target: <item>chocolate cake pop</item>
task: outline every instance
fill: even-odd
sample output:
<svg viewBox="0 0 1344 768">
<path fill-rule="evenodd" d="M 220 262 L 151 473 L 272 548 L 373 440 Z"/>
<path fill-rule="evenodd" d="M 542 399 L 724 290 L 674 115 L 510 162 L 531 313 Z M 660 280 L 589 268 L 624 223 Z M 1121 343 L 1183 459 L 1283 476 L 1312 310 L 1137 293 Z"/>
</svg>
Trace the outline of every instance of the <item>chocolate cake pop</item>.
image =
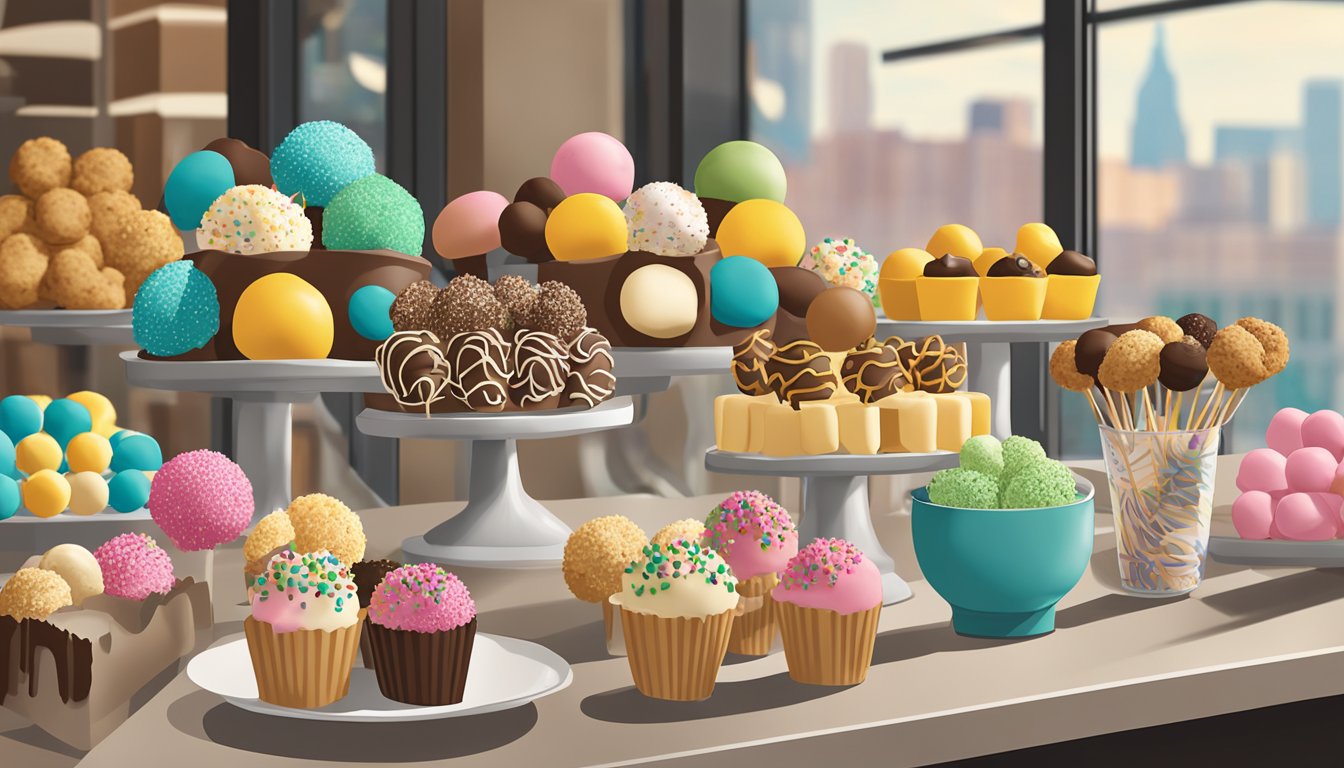
<svg viewBox="0 0 1344 768">
<path fill-rule="evenodd" d="M 546 281 L 538 287 L 535 303 L 530 311 L 526 327 L 553 335 L 563 342 L 568 342 L 587 325 L 587 310 L 577 293 L 567 284 L 556 281 Z"/>
<path fill-rule="evenodd" d="M 810 339 L 828 352 L 842 352 L 856 347 L 872 336 L 876 326 L 876 318 L 871 299 L 861 292 L 847 287 L 833 287 L 825 290 L 814 299 L 806 312 L 806 326 Z"/>
<path fill-rule="evenodd" d="M 410 284 L 394 299 L 390 311 L 390 315 L 395 331 L 428 330 L 430 310 L 440 290 L 428 280 L 419 280 Z"/>
<path fill-rule="evenodd" d="M 1189 391 L 1198 388 L 1206 377 L 1209 371 L 1205 348 L 1194 337 L 1185 336 L 1182 340 L 1165 344 L 1160 354 L 1160 365 L 1159 382 L 1169 390 L 1179 392 Z"/>
<path fill-rule="evenodd" d="M 523 257 L 533 263 L 552 260 L 554 258 L 546 242 L 545 229 L 547 218 L 547 211 L 529 202 L 515 202 L 506 206 L 500 214 L 498 222 L 501 246 L 509 252 Z"/>
<path fill-rule="evenodd" d="M 1053 275 L 1093 276 L 1097 274 L 1096 262 L 1092 259 L 1079 252 L 1070 250 L 1064 250 L 1052 259 L 1046 267 L 1046 273 Z"/>
<path fill-rule="evenodd" d="M 885 397 L 901 392 L 909 384 L 895 347 L 870 341 L 869 346 L 849 352 L 842 363 L 840 373 L 842 382 L 847 390 L 857 395 L 866 403 L 873 403 Z"/>
<path fill-rule="evenodd" d="M 1049 364 L 1049 371 L 1053 380 L 1064 389 L 1076 392 L 1090 392 L 1095 383 L 1092 376 L 1082 373 L 1077 368 L 1075 355 L 1077 340 L 1066 340 L 1059 345 L 1052 355 Z"/>
<path fill-rule="evenodd" d="M 461 275 L 449 281 L 448 285 L 438 293 L 430 309 L 427 328 L 441 339 L 448 339 L 462 332 L 494 328 L 502 332 L 508 329 L 510 320 L 507 313 L 494 294 L 493 288 L 488 282 L 472 275 Z"/>
<path fill-rule="evenodd" d="M 494 295 L 509 315 L 513 328 L 524 327 L 537 301 L 538 293 L 537 287 L 520 275 L 503 275 L 494 282 Z"/>
<path fill-rule="evenodd" d="M 1151 316 L 1142 319 L 1136 324 L 1138 329 L 1144 330 L 1154 333 L 1165 343 L 1179 342 L 1187 333 L 1171 318 L 1163 316 Z"/>
<path fill-rule="evenodd" d="M 1179 318 L 1176 322 L 1186 335 L 1193 337 L 1207 350 L 1211 343 L 1218 329 L 1217 323 L 1208 316 L 1198 313 L 1190 313 Z"/>
<path fill-rule="evenodd" d="M 1161 338 L 1149 331 L 1137 329 L 1123 334 L 1111 344 L 1099 368 L 1097 379 L 1104 387 L 1122 393 L 1136 392 L 1156 382 L 1160 373 L 1160 356 L 1163 345 Z"/>
<path fill-rule="evenodd" d="M 765 362 L 774 352 L 776 348 L 771 338 L 772 334 L 769 329 L 761 329 L 754 332 L 734 345 L 731 372 L 735 383 L 740 391 L 748 395 L 757 396 L 768 394 L 771 390 L 766 381 Z"/>
<path fill-rule="evenodd" d="M 1114 343 L 1118 336 L 1103 328 L 1086 331 L 1078 338 L 1074 354 L 1077 371 L 1095 378 L 1110 346 Z"/>
<path fill-rule="evenodd" d="M 556 407 L 565 389 L 569 371 L 569 352 L 564 343 L 553 334 L 538 330 L 523 329 L 516 332 L 513 342 L 512 355 L 512 370 L 509 386 L 511 398 L 521 409 L 540 409 Z"/>
<path fill-rule="evenodd" d="M 1264 361 L 1266 353 L 1261 343 L 1250 331 L 1238 324 L 1220 329 L 1216 334 L 1206 354 L 1210 371 L 1226 389 L 1232 390 L 1250 387 L 1268 378 L 1269 374 Z"/>
<path fill-rule="evenodd" d="M 613 371 L 614 361 L 609 340 L 594 328 L 584 327 L 568 345 L 569 357 L 569 371 L 561 405 L 566 406 L 576 404 L 592 407 L 611 397 L 615 390 L 616 380 Z"/>
<path fill-rule="evenodd" d="M 447 382 L 447 362 L 437 336 L 428 330 L 396 331 L 376 349 L 375 359 L 383 386 L 400 406 L 416 408 L 424 406 L 427 413 L 430 406 L 446 397 Z"/>
<path fill-rule="evenodd" d="M 830 399 L 838 389 L 838 381 L 831 367 L 831 359 L 819 345 L 807 340 L 798 340 L 777 349 L 764 363 L 767 385 L 782 400 L 798 410 L 802 402 Z"/>
<path fill-rule="evenodd" d="M 516 203 L 527 203 L 535 206 L 549 215 L 550 210 L 556 207 L 566 196 L 559 184 L 547 177 L 534 177 L 523 182 L 516 191 L 512 201 Z"/>
<path fill-rule="evenodd" d="M 460 333 L 447 341 L 446 358 L 448 362 L 448 392 L 474 412 L 500 412 L 509 402 L 510 355 L 509 346 L 498 330 L 492 328 Z"/>
<path fill-rule="evenodd" d="M 940 336 L 934 335 L 916 341 L 906 342 L 897 349 L 897 353 L 908 379 L 916 390 L 934 393 L 945 393 L 957 390 L 964 384 L 967 376 L 966 360 L 957 347 L 946 345 Z"/>
</svg>

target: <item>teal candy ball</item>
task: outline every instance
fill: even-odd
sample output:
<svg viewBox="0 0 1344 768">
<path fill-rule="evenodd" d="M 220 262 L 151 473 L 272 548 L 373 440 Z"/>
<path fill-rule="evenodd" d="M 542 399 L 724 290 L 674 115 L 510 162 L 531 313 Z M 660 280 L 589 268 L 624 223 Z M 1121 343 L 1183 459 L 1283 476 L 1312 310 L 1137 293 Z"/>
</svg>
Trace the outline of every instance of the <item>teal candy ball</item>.
<svg viewBox="0 0 1344 768">
<path fill-rule="evenodd" d="M 0 476 L 5 476 L 17 479 L 18 473 L 15 464 L 15 447 L 13 442 L 5 432 L 0 431 Z"/>
<path fill-rule="evenodd" d="M 300 124 L 291 131 L 272 154 L 270 162 L 271 173 L 278 189 L 286 195 L 301 193 L 308 206 L 327 207 L 336 194 L 351 183 L 375 172 L 373 151 L 358 135 L 343 125 L 330 121 L 317 121 Z"/>
<path fill-rule="evenodd" d="M 353 182 L 337 194 L 323 212 L 322 235 L 323 246 L 331 250 L 364 250 L 387 249 L 418 256 L 422 252 L 425 230 L 424 214 L 418 201 L 397 183 L 384 176 L 373 174 Z"/>
<path fill-rule="evenodd" d="M 5 475 L 0 475 L 0 520 L 4 520 L 16 514 L 21 504 L 21 497 L 19 487 L 15 479 Z"/>
<path fill-rule="evenodd" d="M 1071 473 L 1061 462 L 1046 460 L 1025 467 L 1012 476 L 1002 490 L 1001 505 L 1003 509 L 1028 509 L 1059 506 L 1071 503 L 1076 500 L 1076 485 Z"/>
<path fill-rule="evenodd" d="M 161 448 L 155 439 L 148 435 L 140 434 L 132 434 L 121 439 L 114 445 L 111 466 L 113 472 L 122 472 L 126 470 L 155 471 L 159 470 L 163 463 Z"/>
<path fill-rule="evenodd" d="M 44 430 L 64 448 L 76 434 L 92 431 L 92 420 L 90 412 L 84 405 L 72 400 L 61 398 L 52 401 L 46 408 L 43 415 Z"/>
<path fill-rule="evenodd" d="M 19 395 L 12 395 L 0 400 L 0 432 L 4 432 L 16 444 L 29 435 L 42 431 L 43 427 L 43 410 L 33 399 Z"/>
<path fill-rule="evenodd" d="M 175 166 L 164 185 L 164 201 L 174 225 L 179 229 L 192 230 L 199 227 L 204 214 L 218 197 L 235 185 L 234 170 L 228 159 L 214 151 L 202 150 L 188 155 Z"/>
<path fill-rule="evenodd" d="M 994 509 L 998 507 L 998 484 L 994 478 L 972 470 L 959 468 L 938 471 L 930 480 L 927 487 L 930 502 L 935 504 L 962 509 Z"/>
<path fill-rule="evenodd" d="M 135 342 L 151 354 L 162 357 L 177 356 L 204 346 L 219 332 L 220 306 L 214 283 L 190 261 L 182 260 L 167 264 L 153 272 L 141 286 L 136 295 L 133 307 L 132 322 Z"/>
<path fill-rule="evenodd" d="M 121 513 L 128 513 L 142 508 L 147 504 L 150 494 L 151 482 L 144 472 L 136 469 L 129 469 L 116 473 L 108 483 L 109 495 L 109 506 Z"/>
<path fill-rule="evenodd" d="M 697 168 L 694 178 L 695 193 L 700 197 L 736 202 L 759 198 L 783 202 L 787 189 L 787 181 L 783 167 L 779 160 L 767 147 L 751 141 L 737 140 L 718 145 L 703 157 Z"/>
<path fill-rule="evenodd" d="M 121 429 L 114 433 L 109 439 L 110 446 L 115 450 L 120 441 L 127 437 L 139 433 L 126 429 Z"/>
<path fill-rule="evenodd" d="M 749 328 L 764 322 L 775 313 L 779 305 L 779 288 L 774 276 L 762 262 L 745 256 L 731 256 L 721 260 L 712 267 L 710 274 L 710 300 L 712 317 L 719 322 L 732 327 Z"/>
<path fill-rule="evenodd" d="M 386 288 L 376 285 L 367 285 L 360 288 L 352 294 L 348 306 L 349 319 L 356 332 L 364 338 L 375 341 L 382 341 L 391 336 L 394 330 L 390 316 L 390 311 L 396 295 Z"/>
</svg>

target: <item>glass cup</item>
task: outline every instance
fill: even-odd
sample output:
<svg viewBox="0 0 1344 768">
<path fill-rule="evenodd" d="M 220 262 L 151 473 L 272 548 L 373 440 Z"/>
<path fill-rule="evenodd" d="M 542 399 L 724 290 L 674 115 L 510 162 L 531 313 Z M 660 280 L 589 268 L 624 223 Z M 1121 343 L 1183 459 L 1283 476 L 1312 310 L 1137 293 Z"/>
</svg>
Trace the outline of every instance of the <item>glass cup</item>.
<svg viewBox="0 0 1344 768">
<path fill-rule="evenodd" d="M 1220 429 L 1160 432 L 1118 430 L 1104 425 L 1099 427 L 1111 495 L 1121 584 L 1127 591 L 1145 596 L 1164 597 L 1188 593 L 1198 587 L 1203 576 L 1211 518 Z"/>
</svg>

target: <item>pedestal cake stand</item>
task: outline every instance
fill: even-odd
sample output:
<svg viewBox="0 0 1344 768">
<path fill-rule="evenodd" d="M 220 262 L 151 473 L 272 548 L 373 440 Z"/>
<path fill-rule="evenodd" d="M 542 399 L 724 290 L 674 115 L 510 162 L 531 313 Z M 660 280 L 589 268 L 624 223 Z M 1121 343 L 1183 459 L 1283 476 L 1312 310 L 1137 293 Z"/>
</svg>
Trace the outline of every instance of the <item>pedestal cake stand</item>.
<svg viewBox="0 0 1344 768">
<path fill-rule="evenodd" d="M 929 472 L 956 466 L 959 454 L 948 452 L 918 453 L 891 453 L 871 455 L 836 454 L 790 457 L 772 457 L 759 454 L 728 452 L 713 449 L 706 454 L 705 465 L 710 470 L 723 473 L 780 477 L 799 477 L 802 481 L 803 508 L 798 526 L 800 542 L 807 543 L 818 537 L 844 538 L 854 544 L 877 565 L 882 577 L 884 604 L 898 603 L 911 597 L 910 586 L 896 573 L 894 560 L 881 546 L 871 523 L 867 482 L 869 475 L 891 475 Z"/>
<path fill-rule="evenodd" d="M 1010 381 L 1011 343 L 1050 343 L 1075 338 L 1086 331 L 1110 324 L 1107 318 L 1091 318 L 1083 320 L 992 321 L 984 320 L 960 321 L 901 321 L 879 318 L 875 335 L 879 339 L 895 335 L 907 340 L 939 334 L 946 343 L 965 342 L 967 346 L 968 370 L 967 389 L 988 394 L 994 404 L 990 433 L 1004 440 L 1013 434 L 1011 422 L 1011 386 Z"/>
<path fill-rule="evenodd" d="M 570 528 L 524 491 L 517 454 L 517 440 L 563 437 L 631 425 L 635 409 L 629 397 L 618 397 L 591 408 L 489 414 L 469 413 L 426 415 L 367 409 L 359 414 L 355 423 L 362 432 L 377 437 L 471 440 L 470 480 L 467 505 L 461 512 L 422 535 L 406 539 L 402 545 L 407 557 L 454 565 L 486 567 L 550 567 L 560 562 Z"/>
<path fill-rule="evenodd" d="M 131 321 L 132 309 L 110 310 L 48 310 L 26 310 L 0 311 L 0 326 L 29 328 L 33 341 L 44 344 L 62 346 L 115 345 L 134 345 Z"/>
</svg>

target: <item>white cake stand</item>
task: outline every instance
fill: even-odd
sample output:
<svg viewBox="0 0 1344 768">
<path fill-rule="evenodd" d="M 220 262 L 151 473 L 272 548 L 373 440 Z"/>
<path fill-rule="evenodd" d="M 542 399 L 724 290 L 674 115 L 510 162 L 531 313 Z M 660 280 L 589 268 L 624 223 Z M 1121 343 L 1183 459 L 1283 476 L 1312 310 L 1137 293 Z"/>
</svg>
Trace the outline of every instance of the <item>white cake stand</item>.
<svg viewBox="0 0 1344 768">
<path fill-rule="evenodd" d="M 550 567 L 560 562 L 571 529 L 524 490 L 517 455 L 517 440 L 563 437 L 630 425 L 635 411 L 629 397 L 611 399 L 593 408 L 487 414 L 477 413 L 436 414 L 428 417 L 418 414 L 366 409 L 357 416 L 356 425 L 362 432 L 377 437 L 471 440 L 471 464 L 467 506 L 462 511 L 424 534 L 402 542 L 407 557 L 454 565 L 486 567 Z"/>
<path fill-rule="evenodd" d="M 0 326 L 29 328 L 33 341 L 44 344 L 68 346 L 109 345 L 133 345 L 134 341 L 131 323 L 132 313 L 131 309 L 109 310 L 69 310 L 47 309 L 34 310 L 0 311 Z"/>
<path fill-rule="evenodd" d="M 1108 325 L 1110 321 L 1104 317 L 1078 320 L 996 321 L 983 320 L 961 321 L 901 321 L 879 318 L 875 335 L 878 341 L 894 335 L 909 340 L 939 334 L 947 343 L 964 342 L 967 346 L 968 368 L 967 389 L 988 394 L 994 405 L 990 432 L 1002 440 L 1012 435 L 1011 414 L 1011 343 L 1050 343 L 1075 338 L 1088 330 Z"/>
<path fill-rule="evenodd" d="M 233 400 L 233 422 L 237 462 L 252 483 L 255 506 L 254 520 L 291 502 L 292 404 L 311 401 L 323 392 L 383 392 L 376 365 L 371 361 L 321 360 L 279 360 L 159 361 L 140 358 L 138 350 L 121 353 L 130 385 L 152 389 L 207 393 Z"/>
<path fill-rule="evenodd" d="M 882 577 L 884 604 L 898 603 L 911 597 L 910 586 L 896 573 L 894 560 L 881 546 L 871 522 L 867 484 L 869 475 L 891 475 L 929 472 L 956 466 L 959 454 L 944 451 L 929 453 L 888 453 L 872 455 L 835 454 L 791 457 L 772 457 L 759 454 L 728 452 L 713 449 L 706 454 L 705 464 L 708 469 L 722 473 L 779 477 L 798 477 L 802 479 L 803 505 L 799 526 L 799 541 L 806 544 L 817 537 L 846 539 L 855 545 L 877 565 Z"/>
<path fill-rule="evenodd" d="M 640 394 L 663 391 L 669 388 L 671 378 L 677 376 L 716 375 L 728 375 L 734 351 L 731 346 L 714 346 L 710 347 L 615 347 L 612 351 L 614 364 L 613 371 L 617 381 L 617 395 Z"/>
</svg>

